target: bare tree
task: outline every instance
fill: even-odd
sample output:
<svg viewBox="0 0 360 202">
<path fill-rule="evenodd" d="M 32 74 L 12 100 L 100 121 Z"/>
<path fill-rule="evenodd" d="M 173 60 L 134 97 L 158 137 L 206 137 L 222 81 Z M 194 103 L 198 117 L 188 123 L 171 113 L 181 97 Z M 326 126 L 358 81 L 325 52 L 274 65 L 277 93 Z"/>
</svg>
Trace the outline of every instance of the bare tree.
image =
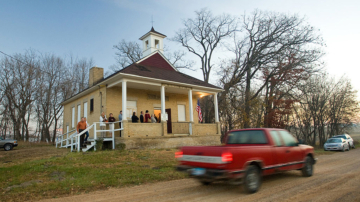
<svg viewBox="0 0 360 202">
<path fill-rule="evenodd" d="M 319 60 L 323 54 L 320 48 L 323 44 L 322 39 L 316 32 L 314 28 L 307 24 L 303 18 L 300 18 L 295 15 L 291 16 L 290 15 L 268 12 L 255 11 L 251 16 L 242 16 L 242 31 L 238 33 L 234 38 L 235 47 L 231 50 L 234 52 L 235 56 L 231 64 L 223 70 L 224 73 L 220 81 L 224 84 L 225 95 L 231 88 L 244 83 L 245 91 L 244 128 L 250 127 L 250 123 L 249 119 L 251 110 L 250 103 L 260 95 L 268 84 L 271 78 L 278 77 L 286 77 L 292 72 L 296 71 L 309 74 L 315 71 L 319 64 Z"/>
<path fill-rule="evenodd" d="M 117 71 L 129 65 L 138 61 L 142 58 L 142 51 L 139 43 L 131 41 L 128 41 L 123 40 L 118 44 L 113 46 L 117 51 L 116 53 L 117 65 L 113 65 L 109 68 L 114 72 Z M 192 66 L 194 65 L 194 62 L 190 60 L 186 60 L 185 57 L 186 53 L 183 51 L 175 51 L 173 52 L 169 51 L 167 47 L 164 47 L 165 57 L 171 62 L 173 66 L 180 70 L 181 69 L 188 69 L 192 70 Z"/>
<path fill-rule="evenodd" d="M 28 51 L 25 55 L 17 54 L 10 58 L 4 58 L 1 62 L 0 84 L 3 90 L 5 103 L 10 117 L 11 118 L 14 132 L 14 138 L 18 140 L 29 139 L 29 130 L 28 126 L 30 118 L 31 109 L 34 99 L 34 95 L 38 85 L 39 78 L 41 74 L 38 68 L 38 59 L 34 51 Z"/>
<path fill-rule="evenodd" d="M 211 71 L 213 67 L 212 63 L 214 54 L 217 49 L 222 41 L 228 37 L 236 31 L 237 25 L 235 18 L 229 15 L 221 15 L 215 16 L 206 8 L 204 8 L 199 11 L 195 11 L 196 16 L 183 21 L 184 28 L 180 29 L 171 40 L 180 43 L 184 47 L 190 52 L 200 58 L 201 64 L 201 68 L 203 75 L 204 81 L 208 83 Z"/>
</svg>

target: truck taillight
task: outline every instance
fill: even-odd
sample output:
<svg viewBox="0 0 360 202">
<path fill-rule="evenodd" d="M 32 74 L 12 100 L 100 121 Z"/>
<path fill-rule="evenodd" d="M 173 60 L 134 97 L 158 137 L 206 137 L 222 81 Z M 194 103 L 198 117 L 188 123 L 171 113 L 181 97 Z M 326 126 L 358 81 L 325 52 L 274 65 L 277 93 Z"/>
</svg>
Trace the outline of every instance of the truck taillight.
<svg viewBox="0 0 360 202">
<path fill-rule="evenodd" d="M 183 156 L 183 152 L 181 151 L 177 151 L 179 152 L 175 152 L 175 158 L 182 158 Z"/>
<path fill-rule="evenodd" d="M 222 161 L 225 162 L 232 162 L 233 161 L 233 157 L 232 153 L 228 152 L 226 152 L 222 154 Z"/>
</svg>

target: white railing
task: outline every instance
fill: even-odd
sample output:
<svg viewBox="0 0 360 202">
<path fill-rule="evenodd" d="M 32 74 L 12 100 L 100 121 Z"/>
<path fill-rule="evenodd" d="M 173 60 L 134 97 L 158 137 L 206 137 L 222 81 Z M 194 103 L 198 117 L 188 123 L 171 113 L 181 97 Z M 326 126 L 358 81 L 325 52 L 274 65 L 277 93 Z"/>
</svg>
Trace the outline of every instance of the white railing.
<svg viewBox="0 0 360 202">
<path fill-rule="evenodd" d="M 61 147 L 69 147 L 70 145 L 72 152 L 75 148 L 79 152 L 81 147 L 82 142 L 80 142 L 80 136 L 84 134 L 92 129 L 94 130 L 94 140 L 93 138 L 94 143 L 91 145 L 93 146 L 95 151 L 96 151 L 96 141 L 98 138 L 98 132 L 105 133 L 106 135 L 106 132 L 111 132 L 111 138 L 104 137 L 103 133 L 101 138 L 103 138 L 105 142 L 106 141 L 112 141 L 112 148 L 115 149 L 115 132 L 123 130 L 123 125 L 121 128 L 115 129 L 115 123 L 119 123 L 123 121 L 119 121 L 115 122 L 95 122 L 84 130 L 82 132 L 78 133 L 74 130 L 71 131 L 65 134 L 60 136 Z M 67 135 L 66 141 L 66 145 L 64 146 L 63 146 L 62 142 L 64 141 L 63 136 Z M 105 125 L 109 125 L 109 129 L 107 130 Z M 75 133 L 69 136 L 69 134 L 74 131 L 75 131 Z M 101 129 L 102 125 L 106 129 Z M 56 142 L 56 146 L 57 148 L 58 141 Z"/>
<path fill-rule="evenodd" d="M 64 147 L 68 147 L 67 146 L 69 143 L 70 138 L 72 135 L 76 134 L 76 130 L 74 129 L 70 131 L 57 137 L 56 140 L 56 149 L 58 146 L 58 144 L 60 144 L 60 148 Z M 63 142 L 66 141 L 64 146 Z M 64 140 L 65 135 L 66 137 Z M 70 137 L 69 136 L 70 134 Z"/>
</svg>

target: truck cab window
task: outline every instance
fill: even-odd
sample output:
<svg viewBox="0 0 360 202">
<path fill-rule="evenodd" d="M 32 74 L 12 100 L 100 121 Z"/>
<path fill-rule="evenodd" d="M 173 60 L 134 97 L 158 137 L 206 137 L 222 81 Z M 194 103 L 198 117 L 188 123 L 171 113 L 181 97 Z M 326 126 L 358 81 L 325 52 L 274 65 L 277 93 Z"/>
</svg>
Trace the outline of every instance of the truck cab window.
<svg viewBox="0 0 360 202">
<path fill-rule="evenodd" d="M 267 144 L 267 139 L 263 131 L 261 130 L 247 130 L 243 131 L 235 131 L 228 134 L 228 144 Z"/>
<path fill-rule="evenodd" d="M 286 147 L 287 146 L 297 146 L 297 141 L 291 134 L 286 131 L 279 131 L 280 134 L 283 141 Z"/>
<path fill-rule="evenodd" d="M 271 134 L 272 140 L 273 140 L 275 145 L 278 146 L 282 146 L 281 140 L 279 136 L 278 131 L 272 130 L 274 131 L 270 131 L 270 136 Z"/>
</svg>

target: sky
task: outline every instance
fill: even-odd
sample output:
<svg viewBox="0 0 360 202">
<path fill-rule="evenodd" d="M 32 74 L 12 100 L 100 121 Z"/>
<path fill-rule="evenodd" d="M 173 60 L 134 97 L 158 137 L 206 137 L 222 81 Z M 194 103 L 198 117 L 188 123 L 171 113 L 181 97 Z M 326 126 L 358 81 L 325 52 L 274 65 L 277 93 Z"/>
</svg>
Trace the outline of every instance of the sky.
<svg viewBox="0 0 360 202">
<path fill-rule="evenodd" d="M 326 54 L 322 59 L 325 63 L 325 67 L 331 75 L 338 77 L 345 75 L 350 79 L 355 89 L 360 91 L 360 68 L 357 60 L 360 44 L 360 1 L 305 0 L 301 1 L 285 0 L 201 0 L 150 0 L 146 1 L 126 0 L 0 0 L 0 50 L 8 54 L 23 53 L 27 50 L 32 49 L 44 53 L 52 53 L 56 55 L 66 57 L 71 54 L 79 58 L 92 58 L 96 66 L 107 69 L 116 62 L 114 45 L 124 39 L 130 41 L 139 41 L 140 37 L 151 29 L 153 16 L 153 25 L 155 30 L 168 36 L 164 43 L 171 50 L 186 50 L 178 44 L 167 40 L 175 35 L 176 31 L 183 27 L 182 20 L 194 17 L 194 11 L 206 7 L 215 14 L 221 14 L 225 13 L 239 17 L 245 13 L 250 13 L 257 9 L 264 11 L 272 11 L 290 14 L 296 14 L 305 17 L 306 21 L 317 29 L 326 43 L 324 50 Z M 198 71 L 184 71 L 190 75 L 202 79 L 200 64 L 189 52 L 186 57 L 196 61 L 195 67 Z M 210 82 L 216 84 L 216 68 L 212 75 Z M 215 64 L 219 64 L 221 55 L 217 55 Z M 224 53 L 231 57 L 231 53 Z"/>
</svg>

